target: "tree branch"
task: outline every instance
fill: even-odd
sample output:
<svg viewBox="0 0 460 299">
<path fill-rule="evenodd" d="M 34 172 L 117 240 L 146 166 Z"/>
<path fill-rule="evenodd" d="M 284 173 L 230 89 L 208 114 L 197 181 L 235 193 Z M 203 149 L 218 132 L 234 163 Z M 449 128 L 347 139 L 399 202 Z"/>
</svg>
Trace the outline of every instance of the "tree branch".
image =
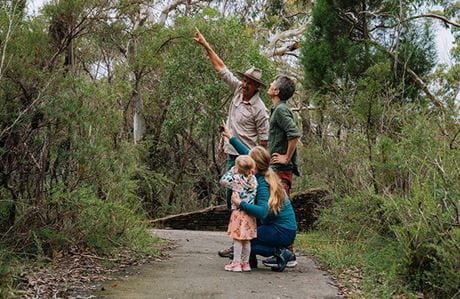
<svg viewBox="0 0 460 299">
<path fill-rule="evenodd" d="M 420 18 L 433 18 L 438 19 L 444 22 L 444 24 L 445 24 L 447 28 L 448 26 L 447 24 L 460 28 L 460 24 L 455 22 L 451 21 L 445 17 L 440 15 L 433 14 L 429 13 L 431 14 L 426 14 L 410 17 L 401 21 L 401 22 L 405 22 Z"/>
<path fill-rule="evenodd" d="M 42 92 L 45 91 L 54 79 L 52 76 L 49 80 L 40 91 L 39 91 L 37 96 L 36 97 L 28 107 L 22 111 L 21 111 L 17 117 L 10 126 L 6 127 L 0 134 L 0 138 L 4 136 L 5 133 L 15 126 L 28 111 L 34 108 L 36 103 L 40 100 L 42 99 L 41 96 Z"/>
<path fill-rule="evenodd" d="M 419 88 L 424 91 L 426 95 L 430 98 L 431 102 L 439 109 L 443 111 L 445 107 L 444 106 L 441 101 L 437 99 L 435 95 L 429 90 L 427 84 L 410 68 L 403 62 L 400 60 L 396 54 L 390 51 L 385 47 L 381 45 L 373 39 L 369 39 L 370 42 L 379 49 L 383 51 L 392 57 L 397 63 L 398 64 L 404 68 L 406 72 L 410 75 L 412 79 Z"/>
<path fill-rule="evenodd" d="M 454 145 L 456 139 L 460 132 L 460 129 L 459 129 L 454 136 L 449 145 L 449 148 L 452 149 L 456 149 L 456 147 Z"/>
<path fill-rule="evenodd" d="M 199 3 L 204 1 L 209 2 L 209 0 L 197 0 L 193 1 L 189 0 L 175 0 L 167 6 L 162 10 L 157 24 L 164 25 L 168 16 L 170 12 L 174 10 L 180 5 L 185 4 L 191 6 Z"/>
<path fill-rule="evenodd" d="M 289 52 L 294 51 L 299 48 L 300 48 L 300 46 L 299 42 L 296 41 L 290 45 L 285 46 L 266 51 L 266 56 L 269 57 L 279 56 L 288 55 L 292 55 L 297 57 L 298 56 L 293 53 L 289 53 Z"/>
<path fill-rule="evenodd" d="M 300 27 L 280 32 L 274 35 L 270 40 L 268 46 L 267 44 L 267 48 L 274 48 L 277 42 L 280 40 L 295 37 L 293 36 L 298 36 L 304 33 L 307 27 L 307 24 L 305 24 Z"/>
<path fill-rule="evenodd" d="M 420 15 L 409 17 L 400 21 L 393 25 L 378 25 L 372 28 L 370 31 L 374 31 L 375 29 L 379 29 L 381 28 L 386 29 L 390 29 L 399 26 L 403 23 L 411 21 L 416 19 L 423 18 L 434 18 L 440 20 L 444 23 L 447 28 L 449 24 L 450 25 L 460 28 L 460 24 L 450 20 L 443 16 L 438 15 L 434 14 L 422 14 L 424 15 Z M 392 15 L 381 15 L 384 16 L 390 17 Z"/>
<path fill-rule="evenodd" d="M 3 43 L 2 52 L 0 62 L 0 81 L 2 77 L 4 72 L 5 67 L 5 63 L 7 48 L 8 43 L 10 39 L 14 29 L 14 12 L 16 9 L 16 4 L 12 5 L 10 11 L 6 11 L 6 6 L 7 5 L 3 4 L 5 11 L 8 21 L 8 28 L 6 32 L 5 36 L 1 42 L 0 40 L 0 46 L 3 41 Z"/>
<path fill-rule="evenodd" d="M 61 41 L 57 50 L 50 59 L 47 64 L 49 68 L 54 65 L 55 62 L 58 57 L 66 48 L 73 39 L 77 37 L 81 32 L 87 28 L 92 20 L 96 20 L 99 16 L 104 10 L 103 8 L 97 9 L 94 6 L 87 14 L 83 16 L 79 22 L 74 26 L 71 29 Z M 91 13 L 95 11 L 94 16 L 90 17 Z"/>
</svg>

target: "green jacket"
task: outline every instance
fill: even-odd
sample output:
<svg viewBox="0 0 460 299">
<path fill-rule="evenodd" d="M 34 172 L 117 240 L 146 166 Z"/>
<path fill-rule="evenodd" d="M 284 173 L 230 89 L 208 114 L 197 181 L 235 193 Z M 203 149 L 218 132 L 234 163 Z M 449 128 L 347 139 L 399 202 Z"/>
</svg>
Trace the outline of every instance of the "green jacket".
<svg viewBox="0 0 460 299">
<path fill-rule="evenodd" d="M 286 101 L 281 101 L 275 105 L 271 109 L 269 133 L 268 147 L 270 154 L 277 153 L 285 155 L 287 153 L 288 145 L 288 141 L 295 138 L 299 138 L 301 134 L 295 122 L 294 115 L 290 107 L 286 103 Z M 299 176 L 297 157 L 297 150 L 295 150 L 291 160 L 288 164 L 272 164 L 271 167 L 275 170 L 288 170 Z"/>
</svg>

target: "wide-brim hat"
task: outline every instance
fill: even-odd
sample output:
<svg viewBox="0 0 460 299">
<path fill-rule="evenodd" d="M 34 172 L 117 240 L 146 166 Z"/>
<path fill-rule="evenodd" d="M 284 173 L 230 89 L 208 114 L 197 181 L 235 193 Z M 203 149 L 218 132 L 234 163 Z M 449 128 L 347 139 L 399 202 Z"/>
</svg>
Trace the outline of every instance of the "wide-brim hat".
<svg viewBox="0 0 460 299">
<path fill-rule="evenodd" d="M 237 72 L 237 73 L 240 77 L 246 77 L 258 83 L 263 87 L 265 88 L 267 87 L 265 83 L 262 80 L 262 70 L 252 67 L 243 73 L 241 72 Z"/>
</svg>

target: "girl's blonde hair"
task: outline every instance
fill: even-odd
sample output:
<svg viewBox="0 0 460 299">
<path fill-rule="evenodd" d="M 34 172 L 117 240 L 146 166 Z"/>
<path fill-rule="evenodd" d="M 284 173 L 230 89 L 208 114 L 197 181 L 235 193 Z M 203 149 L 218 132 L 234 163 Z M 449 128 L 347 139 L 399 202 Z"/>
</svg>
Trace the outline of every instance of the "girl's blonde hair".
<svg viewBox="0 0 460 299">
<path fill-rule="evenodd" d="M 235 165 L 239 172 L 240 173 L 246 176 L 249 176 L 251 171 L 252 170 L 256 168 L 256 164 L 254 160 L 248 155 L 241 155 L 237 157 L 235 161 Z"/>
<path fill-rule="evenodd" d="M 286 195 L 284 189 L 278 176 L 269 166 L 270 162 L 270 156 L 267 150 L 260 146 L 256 146 L 249 152 L 249 156 L 255 161 L 256 168 L 259 173 L 263 174 L 269 186 L 270 190 L 270 196 L 268 204 L 269 208 L 269 211 L 275 214 L 279 212 L 282 208 Z"/>
</svg>

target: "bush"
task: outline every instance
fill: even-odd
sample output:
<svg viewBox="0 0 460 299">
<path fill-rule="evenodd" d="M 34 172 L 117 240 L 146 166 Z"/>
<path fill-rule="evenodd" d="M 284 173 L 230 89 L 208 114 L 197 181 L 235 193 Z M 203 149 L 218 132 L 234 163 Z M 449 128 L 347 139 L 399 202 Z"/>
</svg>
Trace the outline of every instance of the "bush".
<svg viewBox="0 0 460 299">
<path fill-rule="evenodd" d="M 358 132 L 348 133 L 347 144 L 332 141 L 318 143 L 310 142 L 307 156 L 303 160 L 304 171 L 308 174 L 307 180 L 326 185 L 333 193 L 334 200 L 332 208 L 323 210 L 318 221 L 318 227 L 325 237 L 328 249 L 315 252 L 332 266 L 341 267 L 357 265 L 368 274 L 362 284 L 369 296 L 387 297 L 401 293 L 415 297 L 420 293 L 439 298 L 450 298 L 457 293 L 460 273 L 458 201 L 460 197 L 460 175 L 459 171 L 460 150 L 452 145 L 452 140 L 441 134 L 438 127 L 450 127 L 452 132 L 458 131 L 458 124 L 449 123 L 431 115 L 420 112 L 416 115 L 411 112 L 412 107 L 407 106 L 399 115 L 399 125 L 394 127 L 395 131 L 377 132 L 373 142 Z M 372 160 L 369 159 L 369 145 L 372 151 Z M 314 242 L 305 246 L 317 247 Z M 301 178 L 300 185 L 305 184 Z"/>
<path fill-rule="evenodd" d="M 13 278 L 13 273 L 12 269 L 11 264 L 12 257 L 10 253 L 0 250 L 0 298 L 8 298 L 10 285 L 12 284 Z"/>
<path fill-rule="evenodd" d="M 336 198 L 335 203 L 332 207 L 322 211 L 321 216 L 318 222 L 318 228 L 324 230 L 331 232 L 334 236 L 350 240 L 354 239 L 359 240 L 372 236 L 382 231 L 382 225 L 379 217 L 381 214 L 381 198 L 377 196 L 371 191 L 366 191 L 352 195 L 348 195 L 343 198 Z"/>
</svg>

